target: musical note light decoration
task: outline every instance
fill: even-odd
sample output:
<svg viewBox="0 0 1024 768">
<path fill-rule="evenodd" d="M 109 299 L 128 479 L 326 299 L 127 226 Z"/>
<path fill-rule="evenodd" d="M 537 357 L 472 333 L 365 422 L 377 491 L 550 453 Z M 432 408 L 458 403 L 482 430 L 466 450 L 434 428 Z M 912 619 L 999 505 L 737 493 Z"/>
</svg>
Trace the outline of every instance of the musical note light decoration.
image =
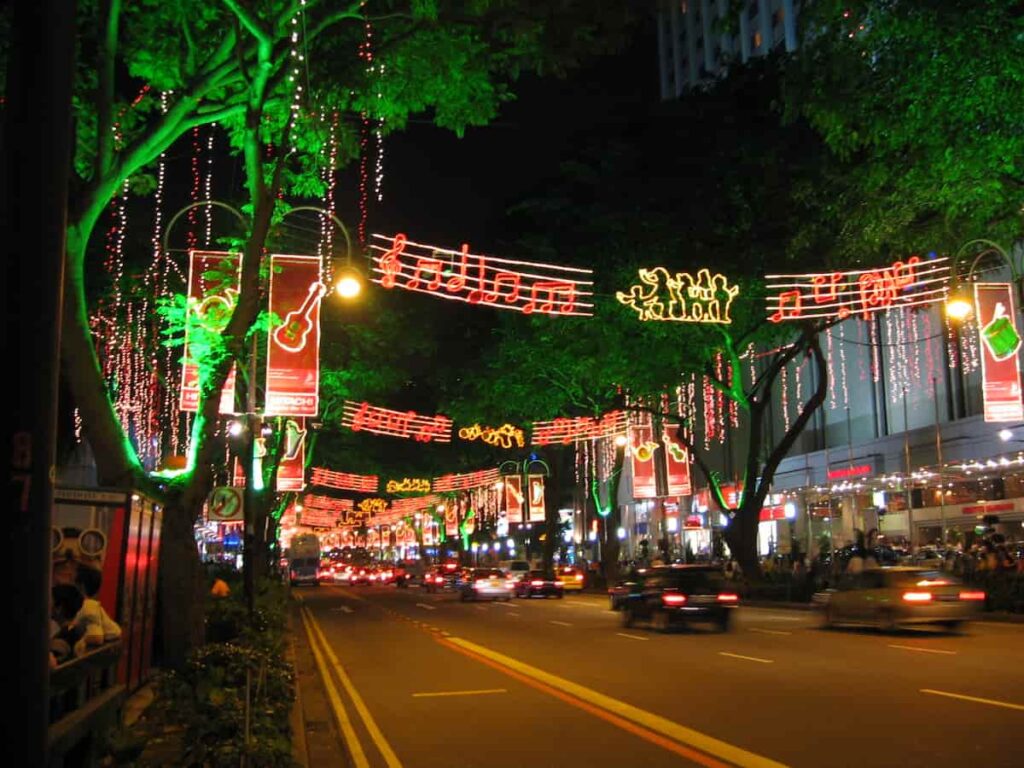
<svg viewBox="0 0 1024 768">
<path fill-rule="evenodd" d="M 371 249 L 375 251 L 373 281 L 385 288 L 396 288 L 430 294 L 437 297 L 531 314 L 535 313 L 561 316 L 593 316 L 593 270 L 471 254 L 467 243 L 458 251 L 435 247 L 409 241 L 403 233 L 393 237 L 377 234 L 372 235 Z"/>
<path fill-rule="evenodd" d="M 515 447 L 523 448 L 525 444 L 525 436 L 523 430 L 511 424 L 507 423 L 499 427 L 494 428 L 477 424 L 459 429 L 458 434 L 461 439 L 472 441 L 478 439 L 489 445 L 509 449 Z"/>
<path fill-rule="evenodd" d="M 386 485 L 385 491 L 390 494 L 407 492 L 414 493 L 429 493 L 431 490 L 431 484 L 429 479 L 417 478 L 404 478 L 401 480 L 389 480 Z"/>
<path fill-rule="evenodd" d="M 531 438 L 531 445 L 546 445 L 554 443 L 566 444 L 586 440 L 609 438 L 626 432 L 628 427 L 628 419 L 625 411 L 613 411 L 596 418 L 589 417 L 559 418 L 550 421 L 534 422 Z"/>
<path fill-rule="evenodd" d="M 739 293 L 739 287 L 729 284 L 726 276 L 719 273 L 712 275 L 709 269 L 699 269 L 696 279 L 691 273 L 681 272 L 672 275 L 663 266 L 650 269 L 639 269 L 641 283 L 631 286 L 628 293 L 616 292 L 617 301 L 636 310 L 641 321 L 670 321 L 725 325 L 731 324 L 730 309 L 732 302 Z"/>
<path fill-rule="evenodd" d="M 419 442 L 438 442 L 447 443 L 451 441 L 452 420 L 442 415 L 430 416 L 420 415 L 412 411 L 401 412 L 357 402 L 346 400 L 343 407 L 342 425 L 356 432 L 361 431 L 415 440 Z"/>
<path fill-rule="evenodd" d="M 344 499 L 320 495 L 306 494 L 303 498 L 303 507 L 305 508 L 329 512 L 339 512 L 350 511 L 354 509 L 354 501 L 350 499 Z"/>
<path fill-rule="evenodd" d="M 446 492 L 464 490 L 487 486 L 492 486 L 501 479 L 499 468 L 494 468 L 465 474 L 450 474 L 435 478 L 433 482 L 433 488 L 435 492 Z"/>
<path fill-rule="evenodd" d="M 361 500 L 358 505 L 358 510 L 372 516 L 382 515 L 387 510 L 388 504 L 385 499 L 374 497 Z"/>
<path fill-rule="evenodd" d="M 905 261 L 897 261 L 888 267 L 802 274 L 778 274 L 766 276 L 768 320 L 775 322 L 832 317 L 844 318 L 858 313 L 866 320 L 872 313 L 895 307 L 911 307 L 942 301 L 948 289 L 950 274 L 948 257 L 941 257 L 924 260 L 917 256 L 912 256 Z"/>
<path fill-rule="evenodd" d="M 442 503 L 442 498 L 435 494 L 430 494 L 425 496 L 405 498 L 392 501 L 389 513 L 389 518 L 398 519 L 406 515 L 430 508 Z"/>
<path fill-rule="evenodd" d="M 313 468 L 310 481 L 312 485 L 321 486 L 341 490 L 353 491 L 363 493 L 376 493 L 379 486 L 379 477 L 375 475 L 361 475 L 332 471 L 325 468 Z"/>
</svg>

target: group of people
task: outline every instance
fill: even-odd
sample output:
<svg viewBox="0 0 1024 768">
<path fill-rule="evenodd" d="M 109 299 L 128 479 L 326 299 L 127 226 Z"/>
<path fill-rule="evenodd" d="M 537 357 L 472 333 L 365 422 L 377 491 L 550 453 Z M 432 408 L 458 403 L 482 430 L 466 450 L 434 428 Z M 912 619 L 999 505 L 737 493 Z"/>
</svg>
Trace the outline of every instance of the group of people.
<svg viewBox="0 0 1024 768">
<path fill-rule="evenodd" d="M 97 598 L 102 581 L 102 573 L 87 563 L 77 563 L 54 569 L 51 591 L 50 649 L 50 664 L 51 668 L 84 654 L 90 649 L 121 638 L 121 628 L 108 614 Z"/>
</svg>

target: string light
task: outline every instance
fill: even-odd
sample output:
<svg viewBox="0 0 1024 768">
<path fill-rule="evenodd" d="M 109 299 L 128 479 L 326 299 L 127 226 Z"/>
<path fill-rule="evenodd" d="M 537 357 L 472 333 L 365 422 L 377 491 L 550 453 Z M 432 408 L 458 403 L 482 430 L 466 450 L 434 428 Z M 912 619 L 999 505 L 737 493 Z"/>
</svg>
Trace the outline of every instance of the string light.
<svg viewBox="0 0 1024 768">
<path fill-rule="evenodd" d="M 716 428 L 717 422 L 715 416 L 715 411 L 714 390 L 707 376 L 702 376 L 702 395 L 704 430 L 704 447 L 706 451 L 710 449 L 711 442 L 716 436 Z"/>
<path fill-rule="evenodd" d="M 840 339 L 839 349 L 840 363 L 840 377 L 843 407 L 848 407 L 849 403 L 848 376 L 847 371 L 845 330 L 846 324 L 844 323 L 839 325 Z"/>
<path fill-rule="evenodd" d="M 829 372 L 828 390 L 829 392 L 829 410 L 835 410 L 837 406 L 836 397 L 836 379 L 838 378 L 834 369 L 835 357 L 833 353 L 833 342 L 832 329 L 830 326 L 826 331 L 826 343 Z"/>
<path fill-rule="evenodd" d="M 788 433 L 790 429 L 789 406 L 788 368 L 788 365 L 784 365 L 781 369 L 780 373 L 781 387 L 781 400 L 784 432 Z"/>
</svg>

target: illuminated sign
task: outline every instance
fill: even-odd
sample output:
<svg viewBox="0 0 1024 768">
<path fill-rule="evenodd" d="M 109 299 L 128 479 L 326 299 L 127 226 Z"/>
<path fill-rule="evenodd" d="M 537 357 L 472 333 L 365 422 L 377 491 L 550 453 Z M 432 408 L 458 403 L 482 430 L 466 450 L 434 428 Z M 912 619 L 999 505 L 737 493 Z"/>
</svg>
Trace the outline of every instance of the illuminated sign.
<svg viewBox="0 0 1024 768">
<path fill-rule="evenodd" d="M 525 444 L 525 439 L 523 430 L 507 423 L 497 428 L 487 427 L 482 427 L 478 424 L 468 427 L 459 429 L 458 434 L 460 438 L 471 441 L 478 439 L 489 445 L 496 446 L 507 449 L 515 447 L 523 448 Z"/>
<path fill-rule="evenodd" d="M 366 401 L 361 403 L 345 400 L 342 424 L 354 431 L 364 431 L 376 434 L 412 439 L 422 442 L 450 442 L 452 425 L 452 420 L 444 416 L 424 416 L 411 411 L 402 412 L 369 405 Z"/>
<path fill-rule="evenodd" d="M 369 515 L 380 515 L 387 511 L 388 505 L 386 500 L 379 498 L 367 498 L 359 502 L 358 507 L 359 510 Z"/>
<path fill-rule="evenodd" d="M 185 330 L 185 345 L 180 402 L 179 406 L 181 411 L 196 412 L 198 408 L 200 389 L 199 366 L 192 358 L 190 343 L 190 329 L 197 325 L 209 333 L 218 333 L 226 327 L 236 305 L 240 280 L 240 261 L 237 253 L 189 251 L 188 308 Z M 222 414 L 234 413 L 235 370 L 233 366 L 223 387 L 219 409 Z M 228 277 L 233 271 L 237 278 L 230 282 Z"/>
<path fill-rule="evenodd" d="M 431 489 L 431 482 L 427 479 L 409 478 L 405 478 L 399 481 L 393 480 L 389 480 L 386 485 L 386 492 L 390 494 L 395 493 L 409 492 L 416 493 L 429 493 Z"/>
<path fill-rule="evenodd" d="M 625 433 L 628 425 L 627 414 L 623 411 L 614 411 L 597 418 L 586 417 L 560 418 L 543 422 L 534 422 L 530 440 L 533 445 L 545 445 L 555 443 L 567 444 L 582 440 L 608 438 Z"/>
<path fill-rule="evenodd" d="M 410 242 L 403 233 L 392 237 L 374 234 L 372 243 L 375 277 L 372 281 L 386 288 L 396 288 L 429 294 L 441 298 L 518 311 L 525 314 L 538 313 L 557 315 L 589 316 L 593 314 L 592 270 L 470 254 L 468 244 L 456 251 Z"/>
<path fill-rule="evenodd" d="M 361 475 L 331 471 L 324 468 L 312 468 L 311 484 L 341 490 L 346 490 L 364 493 L 376 493 L 379 485 L 379 478 L 375 475 Z"/>
<path fill-rule="evenodd" d="M 729 313 L 732 301 L 738 295 L 739 287 L 728 285 L 728 278 L 720 273 L 712 275 L 709 269 L 699 269 L 696 279 L 691 273 L 681 272 L 672 275 L 663 267 L 639 270 L 640 284 L 631 286 L 628 293 L 616 292 L 617 300 L 637 312 L 641 321 L 670 321 L 715 324 L 730 324 L 732 320 Z"/>
<path fill-rule="evenodd" d="M 947 290 L 949 275 L 948 260 L 944 257 L 922 261 L 918 256 L 911 256 L 906 262 L 898 261 L 886 268 L 852 270 L 822 273 L 767 275 L 766 279 L 768 316 L 772 322 L 833 317 L 843 318 L 859 313 L 866 319 L 871 313 L 895 307 L 917 306 L 942 300 Z"/>
<path fill-rule="evenodd" d="M 678 424 L 665 424 L 663 428 L 662 439 L 665 449 L 667 492 L 669 496 L 691 495 L 692 487 L 690 471 L 690 459 L 688 450 L 677 438 Z"/>
<path fill-rule="evenodd" d="M 474 488 L 495 485 L 501 478 L 500 471 L 496 468 L 465 474 L 450 474 L 433 479 L 433 490 L 437 492 L 447 492 L 461 490 L 468 490 Z"/>
<path fill-rule="evenodd" d="M 346 511 L 354 510 L 354 502 L 350 499 L 344 499 L 320 495 L 307 494 L 303 498 L 303 508 L 318 509 L 316 510 L 337 512 Z"/>
<path fill-rule="evenodd" d="M 982 358 L 984 421 L 989 422 L 1010 422 L 1024 420 L 1024 401 L 1022 397 L 1021 376 L 1017 353 L 1021 345 L 1021 335 L 1017 328 L 1012 286 L 1005 283 L 976 283 L 974 287 L 978 329 L 983 351 Z"/>
<path fill-rule="evenodd" d="M 278 492 L 293 491 L 302 491 L 304 487 L 305 455 L 305 438 L 304 419 L 289 419 L 285 421 L 283 440 L 284 444 L 278 467 L 276 479 L 276 488 Z"/>
<path fill-rule="evenodd" d="M 528 479 L 528 490 L 529 494 L 528 503 L 528 522 L 541 522 L 545 520 L 546 514 L 544 487 L 544 476 L 540 475 L 530 475 Z"/>
<path fill-rule="evenodd" d="M 504 478 L 504 486 L 507 518 L 507 522 L 518 524 L 523 522 L 524 500 L 525 502 L 522 486 L 522 478 L 518 476 L 508 476 Z"/>
<path fill-rule="evenodd" d="M 268 334 L 266 381 L 266 414 L 315 417 L 319 410 L 320 301 L 326 290 L 320 279 L 321 262 L 318 257 L 274 255 L 271 259 L 269 299 L 269 312 L 278 322 Z"/>
<path fill-rule="evenodd" d="M 827 479 L 830 481 L 860 477 L 864 477 L 873 474 L 874 470 L 874 466 L 870 464 L 864 464 L 827 471 Z"/>
</svg>

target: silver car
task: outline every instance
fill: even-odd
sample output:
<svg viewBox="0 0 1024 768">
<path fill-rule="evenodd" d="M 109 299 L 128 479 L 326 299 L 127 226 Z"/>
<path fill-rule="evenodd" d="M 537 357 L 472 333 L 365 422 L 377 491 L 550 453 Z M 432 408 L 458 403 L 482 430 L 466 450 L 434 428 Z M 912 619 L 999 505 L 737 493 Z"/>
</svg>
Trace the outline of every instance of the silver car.
<svg viewBox="0 0 1024 768">
<path fill-rule="evenodd" d="M 937 570 L 905 567 L 867 569 L 856 574 L 848 572 L 841 577 L 837 587 L 814 595 L 814 601 L 823 612 L 823 619 L 826 626 L 841 624 L 871 625 L 890 631 L 902 626 L 926 624 L 940 625 L 952 629 L 976 617 L 984 605 L 985 595 L 983 591 L 965 586 L 955 578 Z"/>
<path fill-rule="evenodd" d="M 463 577 L 460 592 L 461 601 L 486 599 L 507 601 L 511 599 L 515 584 L 513 580 L 500 569 L 490 568 L 474 568 L 467 571 Z"/>
</svg>

